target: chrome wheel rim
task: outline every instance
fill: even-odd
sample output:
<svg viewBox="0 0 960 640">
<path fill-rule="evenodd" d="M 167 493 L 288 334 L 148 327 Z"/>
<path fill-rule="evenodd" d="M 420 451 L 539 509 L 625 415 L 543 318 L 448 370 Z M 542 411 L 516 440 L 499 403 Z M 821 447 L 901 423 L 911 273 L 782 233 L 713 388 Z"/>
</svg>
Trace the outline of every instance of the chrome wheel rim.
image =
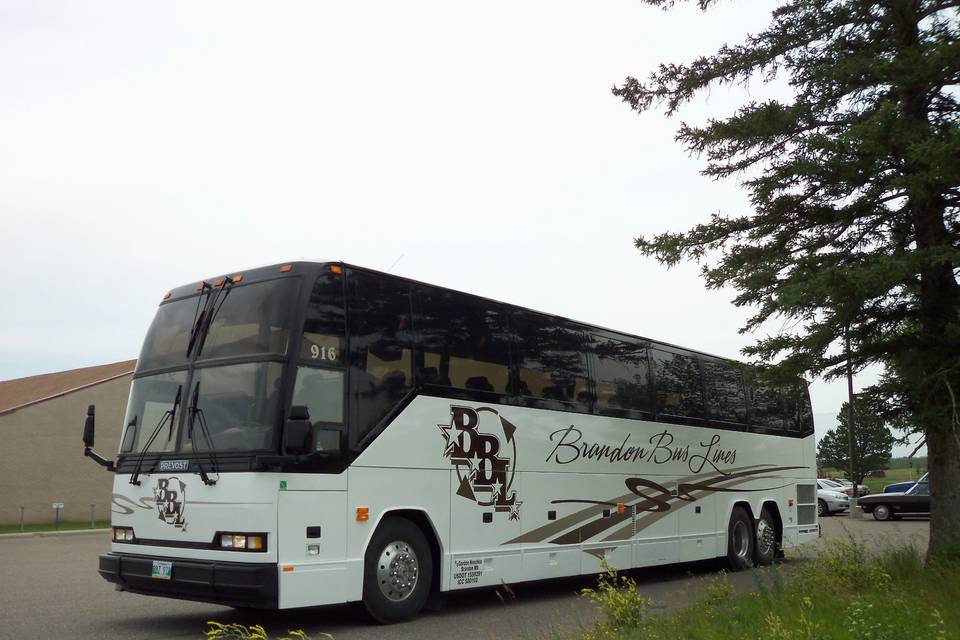
<svg viewBox="0 0 960 640">
<path fill-rule="evenodd" d="M 875 508 L 875 512 L 879 520 L 885 520 L 889 518 L 890 512 L 889 508 L 884 505 L 879 505 Z"/>
<path fill-rule="evenodd" d="M 411 596 L 417 584 L 419 575 L 419 563 L 417 555 L 413 549 L 407 542 L 398 540 L 386 545 L 379 556 L 377 567 L 377 581 L 382 594 L 389 600 L 396 602 L 404 601 Z"/>
<path fill-rule="evenodd" d="M 757 528 L 757 542 L 759 553 L 763 556 L 767 556 L 773 553 L 775 542 L 775 531 L 773 526 L 765 519 L 761 519 L 758 523 Z"/>
<path fill-rule="evenodd" d="M 750 533 L 746 524 L 742 521 L 737 521 L 734 526 L 733 533 L 733 542 L 734 552 L 737 557 L 744 560 L 748 559 L 748 555 L 750 538 Z"/>
</svg>

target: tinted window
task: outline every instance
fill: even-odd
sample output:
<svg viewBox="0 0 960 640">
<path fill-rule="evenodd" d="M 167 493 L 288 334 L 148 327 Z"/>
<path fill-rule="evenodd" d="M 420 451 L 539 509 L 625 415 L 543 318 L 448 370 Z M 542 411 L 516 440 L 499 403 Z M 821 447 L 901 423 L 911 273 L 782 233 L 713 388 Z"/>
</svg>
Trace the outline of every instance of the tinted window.
<svg viewBox="0 0 960 640">
<path fill-rule="evenodd" d="M 694 357 L 676 354 L 652 348 L 651 353 L 654 369 L 658 419 L 662 416 L 668 420 L 676 419 L 685 420 L 702 420 L 704 416 L 703 385 L 699 360 Z"/>
<path fill-rule="evenodd" d="M 350 385 L 356 429 L 351 438 L 355 442 L 371 429 L 403 398 L 413 385 L 413 340 L 409 289 L 406 283 L 393 278 L 349 270 L 347 275 L 348 303 Z"/>
<path fill-rule="evenodd" d="M 296 297 L 299 278 L 285 278 L 271 281 L 232 285 L 198 295 L 161 304 L 148 332 L 137 365 L 137 371 L 187 364 L 186 352 L 191 332 L 200 313 L 211 298 L 216 299 L 213 319 L 197 358 L 202 359 L 244 355 L 265 354 L 286 355 L 292 310 L 296 307 Z"/>
<path fill-rule="evenodd" d="M 423 354 L 418 368 L 420 383 L 500 393 L 506 392 L 509 372 L 509 342 L 499 305 L 463 294 L 434 289 L 422 289 L 419 294 L 419 309 L 416 319 L 416 331 L 418 338 L 418 352 Z"/>
<path fill-rule="evenodd" d="M 712 421 L 728 424 L 734 426 L 745 426 L 747 422 L 747 406 L 746 393 L 740 368 L 729 363 L 704 360 L 703 364 L 707 395 L 708 418 Z"/>
<path fill-rule="evenodd" d="M 760 377 L 756 377 L 748 387 L 748 392 L 750 397 L 749 410 L 749 418 L 751 430 L 761 432 L 779 433 L 785 430 L 784 414 L 786 409 L 783 394 L 776 386 Z"/>
<path fill-rule="evenodd" d="M 184 426 L 181 430 L 182 451 L 214 449 L 218 451 L 239 450 L 255 450 L 272 448 L 275 426 L 279 421 L 280 384 L 283 365 L 272 362 L 261 362 L 195 369 L 189 396 L 185 395 L 186 411 Z"/>
<path fill-rule="evenodd" d="M 800 389 L 800 405 L 798 429 L 802 435 L 812 434 L 814 430 L 813 416 L 809 393 L 805 386 Z"/>
<path fill-rule="evenodd" d="M 315 424 L 320 423 L 330 423 L 341 424 L 343 420 L 344 392 L 344 371 L 302 366 L 298 368 L 294 389 L 292 405 L 306 406 L 309 412 L 310 421 Z"/>
<path fill-rule="evenodd" d="M 511 383 L 511 393 L 550 400 L 570 402 L 583 402 L 589 400 L 589 386 L 585 358 L 585 338 L 577 329 L 556 318 L 524 311 L 517 311 L 511 315 L 511 328 L 515 336 L 513 361 L 519 378 Z"/>
<path fill-rule="evenodd" d="M 343 366 L 345 359 L 345 313 L 343 299 L 343 276 L 338 274 L 327 273 L 320 276 L 313 286 L 307 308 L 299 356 L 302 361 L 329 366 Z"/>
<path fill-rule="evenodd" d="M 300 278 L 287 278 L 245 285 L 233 285 L 223 290 L 218 299 L 214 317 L 197 359 L 202 359 L 266 353 L 286 355 L 292 310 L 296 307 L 296 296 Z"/>
<path fill-rule="evenodd" d="M 178 365 L 187 365 L 186 351 L 196 312 L 199 313 L 198 302 L 202 305 L 203 299 L 196 296 L 190 298 L 178 300 L 161 304 L 147 333 L 137 364 L 137 370 L 141 371 Z"/>
<path fill-rule="evenodd" d="M 135 379 L 132 384 L 124 421 L 124 433 L 121 443 L 121 452 L 138 452 L 142 450 L 161 421 L 165 421 L 163 427 L 151 445 L 149 452 L 170 451 L 176 449 L 176 429 L 187 401 L 186 370 L 177 372 L 160 374 Z M 174 411 L 175 415 L 170 416 L 169 411 Z"/>
<path fill-rule="evenodd" d="M 595 371 L 596 407 L 597 412 L 604 415 L 626 416 L 633 412 L 641 412 L 647 416 L 652 415 L 652 405 L 647 354 L 647 344 L 642 342 L 630 342 L 592 335 L 590 349 L 595 357 Z"/>
</svg>

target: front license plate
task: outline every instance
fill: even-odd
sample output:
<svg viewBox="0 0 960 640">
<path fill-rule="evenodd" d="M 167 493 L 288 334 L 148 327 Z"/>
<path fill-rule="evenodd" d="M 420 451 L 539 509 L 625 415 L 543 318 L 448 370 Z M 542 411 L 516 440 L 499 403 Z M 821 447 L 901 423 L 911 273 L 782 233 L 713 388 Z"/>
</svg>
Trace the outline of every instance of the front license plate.
<svg viewBox="0 0 960 640">
<path fill-rule="evenodd" d="M 168 561 L 161 561 L 157 560 L 152 562 L 151 578 L 170 580 L 172 576 L 172 562 Z"/>
</svg>

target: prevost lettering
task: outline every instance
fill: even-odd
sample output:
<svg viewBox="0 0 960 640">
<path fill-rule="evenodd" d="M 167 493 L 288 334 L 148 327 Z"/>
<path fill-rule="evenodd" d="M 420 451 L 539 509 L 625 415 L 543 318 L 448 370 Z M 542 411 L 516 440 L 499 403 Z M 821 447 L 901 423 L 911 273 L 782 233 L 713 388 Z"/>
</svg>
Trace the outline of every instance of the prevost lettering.
<svg viewBox="0 0 960 640">
<path fill-rule="evenodd" d="M 158 471 L 186 471 L 189 467 L 189 460 L 166 460 L 164 461 L 160 461 L 158 465 Z"/>
</svg>

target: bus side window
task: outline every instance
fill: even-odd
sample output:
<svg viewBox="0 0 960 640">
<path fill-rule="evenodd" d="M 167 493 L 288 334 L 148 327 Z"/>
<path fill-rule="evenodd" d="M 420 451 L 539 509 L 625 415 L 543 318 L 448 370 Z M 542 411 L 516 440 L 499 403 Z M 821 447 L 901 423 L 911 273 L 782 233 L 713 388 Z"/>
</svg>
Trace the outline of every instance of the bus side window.
<svg viewBox="0 0 960 640">
<path fill-rule="evenodd" d="M 673 421 L 698 424 L 704 419 L 703 382 L 699 358 L 677 354 L 657 349 L 651 349 L 651 355 L 654 368 L 658 419 L 664 418 L 668 422 Z"/>
<path fill-rule="evenodd" d="M 415 320 L 418 350 L 423 360 L 417 364 L 417 372 L 420 383 L 468 390 L 494 392 L 502 394 L 506 392 L 509 370 L 509 344 L 504 326 L 503 315 L 498 304 L 459 293 L 423 287 L 419 292 Z"/>
<path fill-rule="evenodd" d="M 750 430 L 759 433 L 780 433 L 783 428 L 783 410 L 782 393 L 774 386 L 756 379 L 750 387 L 750 399 L 749 412 Z"/>
<path fill-rule="evenodd" d="M 405 282 L 392 278 L 350 269 L 347 274 L 348 321 L 349 333 L 348 356 L 351 403 L 351 447 L 377 425 L 413 386 L 413 339 L 409 287 Z"/>
<path fill-rule="evenodd" d="M 601 415 L 620 417 L 639 417 L 648 418 L 653 415 L 649 377 L 649 367 L 647 355 L 648 344 L 644 342 L 632 342 L 593 335 L 591 339 L 590 350 L 595 359 L 596 410 Z"/>
<path fill-rule="evenodd" d="M 531 312 L 517 310 L 511 316 L 511 328 L 516 336 L 512 352 L 518 378 L 511 387 L 511 392 L 518 395 L 568 403 L 578 402 L 584 405 L 578 408 L 585 411 L 590 404 L 582 402 L 591 393 L 586 365 L 585 348 L 585 336 L 574 327 L 556 318 Z"/>
<path fill-rule="evenodd" d="M 307 307 L 303 335 L 300 346 L 299 360 L 315 365 L 330 366 L 342 366 L 345 362 L 344 344 L 345 332 L 345 319 L 343 285 L 343 277 L 332 273 L 326 273 L 319 276 L 312 289 Z"/>
<path fill-rule="evenodd" d="M 799 383 L 782 389 L 781 394 L 783 398 L 783 408 L 780 428 L 791 435 L 796 436 L 807 433 L 808 429 L 812 431 L 812 414 L 810 410 L 806 387 Z"/>
<path fill-rule="evenodd" d="M 703 361 L 704 375 L 706 383 L 708 415 L 712 423 L 717 423 L 722 428 L 745 429 L 747 424 L 747 404 L 743 378 L 740 368 L 730 363 L 711 361 Z"/>
<path fill-rule="evenodd" d="M 298 368 L 294 389 L 292 404 L 306 406 L 309 412 L 310 420 L 313 424 L 324 423 L 343 424 L 344 388 L 344 372 L 337 370 L 302 366 Z"/>
<path fill-rule="evenodd" d="M 814 433 L 814 428 L 812 408 L 808 391 L 805 384 L 798 388 L 800 399 L 798 434 L 803 437 Z"/>
</svg>

